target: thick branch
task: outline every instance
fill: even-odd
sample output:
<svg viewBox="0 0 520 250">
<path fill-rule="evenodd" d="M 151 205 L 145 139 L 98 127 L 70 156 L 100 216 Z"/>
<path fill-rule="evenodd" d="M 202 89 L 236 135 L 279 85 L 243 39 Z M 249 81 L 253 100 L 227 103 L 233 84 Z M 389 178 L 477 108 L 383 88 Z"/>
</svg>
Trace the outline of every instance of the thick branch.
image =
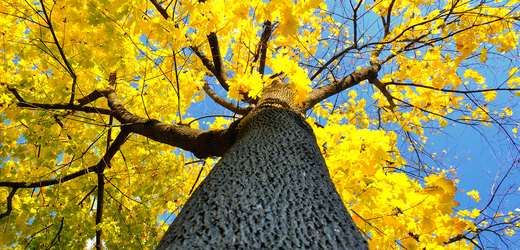
<svg viewBox="0 0 520 250">
<path fill-rule="evenodd" d="M 369 82 L 375 85 L 387 99 L 390 105 L 390 109 L 393 110 L 396 106 L 395 102 L 393 100 L 394 98 L 389 92 L 386 88 L 386 85 L 380 82 L 380 80 L 376 78 L 371 78 L 373 79 L 369 79 Z"/>
<path fill-rule="evenodd" d="M 392 14 L 392 9 L 395 3 L 395 0 L 392 0 L 388 8 L 388 12 L 386 21 L 384 27 L 385 32 L 384 33 L 384 37 L 385 37 L 390 33 L 389 29 L 390 29 L 391 18 Z"/>
<path fill-rule="evenodd" d="M 102 223 L 103 210 L 104 202 L 104 185 L 105 187 L 104 173 L 101 172 L 97 174 L 98 176 L 98 196 L 96 214 L 96 225 L 98 225 Z M 102 230 L 100 227 L 96 232 L 96 248 L 97 250 L 101 250 L 103 249 L 101 236 L 102 236 Z"/>
<path fill-rule="evenodd" d="M 226 73 L 225 70 L 221 54 L 217 36 L 216 33 L 212 32 L 208 35 L 208 41 L 210 45 L 210 48 L 212 53 L 213 63 L 215 71 L 214 73 L 217 78 L 219 82 L 226 91 L 229 91 L 229 86 L 227 83 L 228 78 Z"/>
<path fill-rule="evenodd" d="M 101 91 L 97 90 L 94 91 L 88 95 L 82 98 L 77 100 L 77 101 L 81 107 L 82 106 L 87 104 L 93 102 L 101 97 L 103 97 L 103 93 Z"/>
<path fill-rule="evenodd" d="M 305 101 L 300 109 L 300 112 L 304 112 L 312 107 L 321 101 L 331 96 L 349 88 L 356 85 L 365 80 L 376 78 L 379 70 L 380 70 L 380 64 L 373 64 L 371 67 L 363 68 L 354 72 L 347 76 L 331 83 L 320 87 L 314 90 L 309 94 L 309 98 Z"/>
<path fill-rule="evenodd" d="M 132 114 L 125 109 L 119 101 L 115 93 L 112 89 L 103 90 L 103 92 L 108 101 L 109 107 L 114 111 L 113 116 L 128 128 L 130 132 L 136 133 L 147 137 L 153 140 L 190 151 L 200 158 L 204 158 L 212 156 L 222 156 L 233 144 L 236 137 L 236 133 L 235 129 L 237 122 L 235 122 L 226 130 L 218 130 L 208 131 L 191 128 L 185 125 L 174 125 L 162 123 L 156 120 L 149 120 Z"/>
<path fill-rule="evenodd" d="M 121 129 L 121 131 L 118 135 L 114 141 L 107 150 L 107 151 L 104 156 L 98 164 L 99 168 L 97 170 L 98 174 L 99 173 L 103 172 L 104 169 L 107 165 L 110 169 L 110 162 L 111 160 L 119 150 L 126 140 L 130 132 L 124 125 Z"/>
<path fill-rule="evenodd" d="M 264 22 L 264 30 L 261 36 L 258 46 L 259 51 L 257 52 L 253 61 L 254 62 L 260 58 L 260 63 L 259 68 L 258 70 L 261 75 L 264 75 L 265 65 L 267 54 L 267 44 L 270 38 L 272 31 L 272 23 L 268 20 Z"/>
<path fill-rule="evenodd" d="M 9 85 L 7 85 L 7 89 L 12 92 L 15 97 L 16 97 L 19 102 L 25 102 L 25 101 L 18 92 L 15 88 L 9 87 Z"/>
<path fill-rule="evenodd" d="M 100 93 L 107 98 L 108 104 L 111 109 L 102 109 L 94 107 L 87 107 L 79 105 L 57 104 L 45 104 L 21 102 L 17 104 L 20 107 L 38 108 L 48 110 L 56 109 L 61 110 L 74 110 L 89 113 L 96 113 L 108 115 L 112 115 L 131 132 L 145 136 L 153 140 L 184 149 L 193 153 L 200 158 L 204 158 L 212 156 L 222 156 L 233 144 L 236 138 L 235 123 L 226 130 L 218 130 L 208 131 L 191 128 L 185 125 L 172 125 L 159 122 L 160 121 L 146 119 L 132 114 L 125 109 L 119 101 L 114 91 L 110 88 L 103 91 L 97 90 L 90 94 L 80 100 L 80 104 L 85 104 L 94 99 L 97 99 Z M 69 180 L 87 173 L 97 170 L 97 165 L 58 179 L 44 181 L 36 183 L 18 182 L 0 182 L 0 186 L 17 187 L 21 188 L 28 187 L 39 187 L 52 185 Z M 241 108 L 236 110 L 238 114 L 248 113 Z M 15 94 L 19 100 L 23 100 L 20 96 Z M 17 93 L 15 89 L 10 89 L 12 92 Z M 105 157 L 103 163 L 107 162 Z M 109 150 L 106 157 L 111 152 Z"/>
<path fill-rule="evenodd" d="M 203 87 L 203 88 L 208 95 L 212 99 L 218 104 L 222 106 L 235 113 L 240 114 L 245 116 L 248 112 L 248 110 L 249 109 L 240 107 L 224 99 L 216 94 L 210 87 L 207 82 L 206 82 Z"/>
<path fill-rule="evenodd" d="M 157 1 L 158 0 L 150 0 L 150 2 L 154 5 L 157 10 L 163 17 L 163 18 L 167 19 L 169 18 L 169 14 L 166 11 Z"/>
<path fill-rule="evenodd" d="M 199 48 L 195 46 L 191 46 L 190 49 L 197 55 L 204 65 L 212 74 L 216 76 L 216 72 L 215 68 L 213 64 L 203 53 Z"/>
<path fill-rule="evenodd" d="M 190 49 L 197 55 L 204 65 L 213 75 L 213 76 L 217 76 L 217 81 L 218 79 L 218 74 L 216 69 L 212 62 L 205 56 L 199 48 L 195 46 L 191 46 Z M 256 100 L 254 100 L 248 97 L 248 94 L 240 90 L 239 89 L 239 93 L 244 97 L 244 99 L 247 103 L 254 104 L 256 103 Z M 225 107 L 229 109 L 228 107 L 224 106 Z M 228 89 L 225 90 L 228 91 Z M 217 103 L 221 104 L 218 102 L 217 102 Z"/>
</svg>

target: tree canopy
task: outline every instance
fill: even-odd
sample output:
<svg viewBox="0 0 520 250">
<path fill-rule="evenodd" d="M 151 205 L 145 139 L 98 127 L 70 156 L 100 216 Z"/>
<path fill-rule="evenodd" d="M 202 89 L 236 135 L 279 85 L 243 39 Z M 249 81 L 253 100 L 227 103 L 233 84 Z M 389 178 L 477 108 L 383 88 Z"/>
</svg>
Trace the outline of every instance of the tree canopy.
<svg viewBox="0 0 520 250">
<path fill-rule="evenodd" d="M 498 245 L 518 246 L 519 210 L 504 210 L 506 198 L 520 193 L 518 185 L 505 185 L 505 180 L 518 173 L 520 76 L 518 52 L 520 4 L 517 0 L 377 1 L 297 1 L 141 0 L 37 1 L 5 0 L 0 3 L 0 132 L 0 218 L 2 247 L 38 249 L 45 248 L 82 249 L 95 238 L 98 248 L 151 248 L 157 245 L 171 220 L 218 159 L 235 142 L 229 128 L 255 105 L 264 88 L 277 78 L 286 82 L 294 93 L 294 104 L 312 126 L 334 184 L 357 225 L 372 249 L 477 249 L 492 248 Z M 480 140 L 500 140 L 505 149 L 502 169 L 493 186 L 480 192 L 490 192 L 489 199 L 481 200 L 478 190 L 459 190 L 457 168 L 443 161 L 451 145 L 435 145 L 444 149 L 442 153 L 432 151 L 430 145 L 439 134 L 449 133 L 453 124 L 480 132 L 491 127 L 498 136 L 493 138 L 483 133 Z M 472 203 L 459 205 L 460 195 L 472 197 Z"/>
</svg>

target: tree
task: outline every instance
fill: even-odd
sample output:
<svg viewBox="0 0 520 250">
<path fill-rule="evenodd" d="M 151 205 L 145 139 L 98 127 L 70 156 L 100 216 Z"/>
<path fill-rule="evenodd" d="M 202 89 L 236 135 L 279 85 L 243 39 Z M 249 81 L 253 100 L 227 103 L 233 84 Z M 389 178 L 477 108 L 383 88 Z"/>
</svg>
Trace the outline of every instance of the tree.
<svg viewBox="0 0 520 250">
<path fill-rule="evenodd" d="M 241 195 L 236 188 L 242 184 L 237 163 L 248 159 L 250 200 L 239 200 L 236 204 L 276 204 L 274 214 L 298 214 L 280 210 L 288 204 L 302 209 L 298 219 L 272 218 L 283 225 L 282 235 L 295 235 L 295 224 L 316 219 L 319 225 L 339 225 L 342 239 L 354 239 L 350 216 L 372 249 L 490 248 L 501 244 L 513 246 L 519 242 L 514 233 L 520 225 L 520 211 L 506 210 L 504 199 L 520 192 L 517 186 L 504 184 L 514 175 L 519 158 L 517 105 L 519 93 L 518 48 L 518 2 L 471 1 L 423 2 L 401 1 L 323 1 L 227 2 L 214 0 L 180 1 L 36 1 L 7 0 L 0 3 L 2 42 L 1 91 L 0 220 L 3 226 L 2 246 L 17 248 L 84 248 L 87 242 L 96 237 L 96 248 L 150 248 L 158 245 L 168 226 L 157 215 L 180 214 L 169 231 L 186 234 L 188 214 L 198 213 L 201 219 L 211 206 L 199 204 L 214 202 L 225 189 L 211 188 L 237 181 L 229 193 Z M 481 203 L 478 190 L 466 192 L 476 202 L 466 207 L 457 207 L 457 171 L 428 147 L 433 137 L 449 131 L 452 124 L 480 131 L 489 127 L 495 129 L 511 154 L 503 161 L 510 164 L 491 189 L 491 197 Z M 314 200 L 296 198 L 301 178 L 294 166 L 302 166 L 302 173 L 322 177 L 316 183 L 325 183 Z M 270 162 L 259 158 L 261 147 L 289 155 L 286 171 L 269 176 Z M 277 241 L 282 246 L 290 240 L 298 247 L 314 243 L 319 237 L 311 236 Z M 269 185 L 281 179 L 290 187 L 282 191 L 267 190 Z M 266 218 L 259 233 L 275 237 Z M 229 227 L 244 214 L 259 218 L 258 211 L 251 210 L 230 219 Z M 212 230 L 200 230 L 203 240 L 216 241 Z M 310 226 L 297 235 L 328 229 Z M 230 228 L 219 228 L 226 245 Z M 281 91 L 291 98 L 266 98 Z M 302 162 L 323 162 L 316 169 Z M 265 197 L 253 192 L 251 187 L 262 188 Z M 252 247 L 262 247 L 262 242 L 250 241 Z M 272 143 L 271 138 L 280 138 L 281 144 Z M 293 133 L 303 134 L 301 139 L 294 139 Z M 221 162 L 210 172 L 219 156 Z M 330 210 L 321 204 L 334 204 Z M 258 136 L 257 131 L 273 136 Z M 243 237 L 237 244 L 247 244 Z"/>
</svg>

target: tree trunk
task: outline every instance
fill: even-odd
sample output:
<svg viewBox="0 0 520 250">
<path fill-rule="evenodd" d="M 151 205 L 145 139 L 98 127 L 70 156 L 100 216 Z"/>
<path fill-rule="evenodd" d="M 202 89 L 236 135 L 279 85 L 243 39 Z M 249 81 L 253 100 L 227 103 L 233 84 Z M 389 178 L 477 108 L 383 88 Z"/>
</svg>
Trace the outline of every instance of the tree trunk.
<svg viewBox="0 0 520 250">
<path fill-rule="evenodd" d="M 311 128 L 300 115 L 292 111 L 266 105 L 262 108 L 258 108 L 243 119 L 236 142 L 222 158 L 189 199 L 162 239 L 157 249 L 368 249 L 368 245 L 353 222 L 333 184 Z"/>
</svg>

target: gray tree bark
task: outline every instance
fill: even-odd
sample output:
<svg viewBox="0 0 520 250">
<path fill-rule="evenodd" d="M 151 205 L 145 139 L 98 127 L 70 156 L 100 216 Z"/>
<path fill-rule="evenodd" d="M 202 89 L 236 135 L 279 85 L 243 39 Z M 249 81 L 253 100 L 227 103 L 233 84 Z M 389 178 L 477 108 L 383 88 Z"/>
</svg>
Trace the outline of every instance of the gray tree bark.
<svg viewBox="0 0 520 250">
<path fill-rule="evenodd" d="M 189 199 L 165 234 L 157 249 L 368 249 L 368 245 L 353 222 L 330 178 L 324 159 L 321 154 L 312 129 L 299 113 L 277 107 L 284 105 L 276 105 L 277 100 L 270 98 L 253 111 L 239 123 L 239 132 L 236 142 L 225 154 Z"/>
</svg>

